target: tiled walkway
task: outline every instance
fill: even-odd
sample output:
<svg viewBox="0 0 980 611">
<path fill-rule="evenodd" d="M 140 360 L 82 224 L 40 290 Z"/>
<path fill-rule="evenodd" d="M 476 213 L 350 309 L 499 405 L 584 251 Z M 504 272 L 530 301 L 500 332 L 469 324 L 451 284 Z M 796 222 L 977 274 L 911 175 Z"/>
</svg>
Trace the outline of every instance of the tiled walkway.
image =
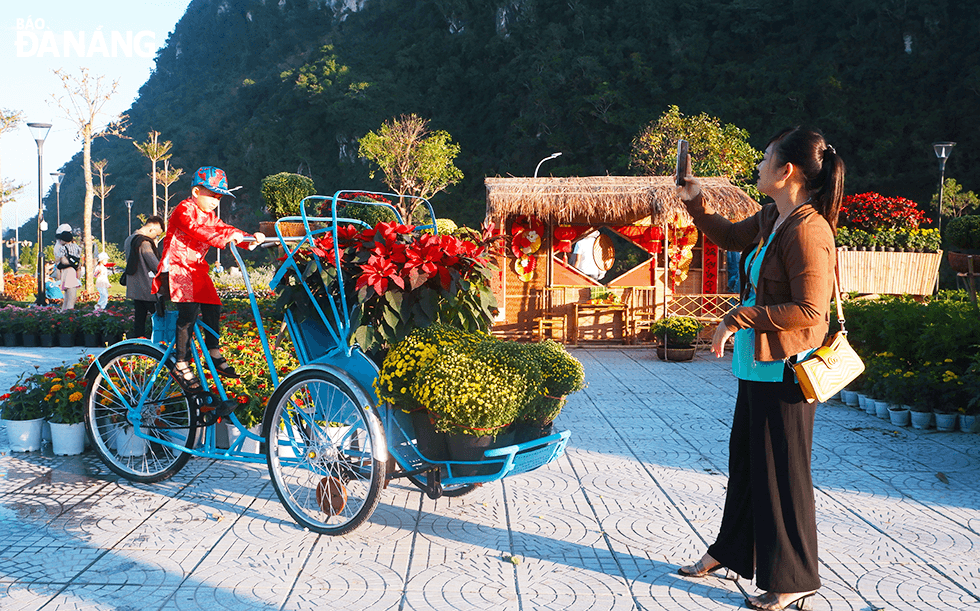
<svg viewBox="0 0 980 611">
<path fill-rule="evenodd" d="M 71 458 L 19 453 L 0 456 L 0 610 L 72 609 L 209 610 L 292 609 L 533 610 L 726 609 L 743 607 L 744 594 L 757 592 L 752 583 L 685 579 L 675 574 L 676 564 L 698 558 L 717 531 L 726 485 L 727 439 L 735 388 L 728 361 L 701 355 L 691 364 L 662 363 L 649 350 L 574 349 L 585 365 L 590 388 L 573 396 L 559 422 L 574 433 L 566 457 L 545 469 L 483 487 L 463 498 L 432 501 L 413 488 L 392 484 L 370 522 L 345 538 L 318 537 L 296 528 L 278 502 L 264 467 L 194 460 L 172 480 L 154 485 L 135 485 L 112 476 L 92 454 Z M 840 610 L 980 610 L 980 435 L 902 429 L 832 401 L 819 409 L 813 458 L 823 583 L 814 608 Z M 23 349 L 0 349 L 0 388 L 6 388 L 31 359 L 45 358 L 45 367 L 78 354 L 80 350 L 30 354 Z"/>
</svg>

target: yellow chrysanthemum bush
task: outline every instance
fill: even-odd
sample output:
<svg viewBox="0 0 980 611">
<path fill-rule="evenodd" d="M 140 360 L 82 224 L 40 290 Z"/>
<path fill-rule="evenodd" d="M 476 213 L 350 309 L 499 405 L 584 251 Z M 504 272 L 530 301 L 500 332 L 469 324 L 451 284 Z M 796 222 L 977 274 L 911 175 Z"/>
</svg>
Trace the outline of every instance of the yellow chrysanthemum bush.
<svg viewBox="0 0 980 611">
<path fill-rule="evenodd" d="M 517 420 L 543 424 L 552 421 L 560 410 L 566 394 L 582 388 L 584 383 L 581 364 L 556 343 L 524 344 L 500 340 L 479 332 L 466 332 L 442 325 L 435 325 L 416 331 L 394 346 L 385 360 L 375 383 L 375 389 L 380 399 L 406 411 L 428 410 L 436 431 L 474 435 L 495 435 Z"/>
</svg>

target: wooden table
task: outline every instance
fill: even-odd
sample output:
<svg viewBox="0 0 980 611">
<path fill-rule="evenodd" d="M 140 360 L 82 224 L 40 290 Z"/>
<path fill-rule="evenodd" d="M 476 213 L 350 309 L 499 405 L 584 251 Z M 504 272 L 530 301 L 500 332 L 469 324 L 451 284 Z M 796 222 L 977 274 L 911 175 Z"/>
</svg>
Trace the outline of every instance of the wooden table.
<svg viewBox="0 0 980 611">
<path fill-rule="evenodd" d="M 602 317 L 608 315 L 613 316 L 614 329 L 618 327 L 621 334 L 619 338 L 613 337 L 609 339 L 619 339 L 624 342 L 628 342 L 627 323 L 627 308 L 625 304 L 599 303 L 574 303 L 574 330 L 570 338 L 570 343 L 574 345 L 582 338 L 582 326 L 581 321 L 585 318 L 592 317 L 597 328 Z"/>
</svg>

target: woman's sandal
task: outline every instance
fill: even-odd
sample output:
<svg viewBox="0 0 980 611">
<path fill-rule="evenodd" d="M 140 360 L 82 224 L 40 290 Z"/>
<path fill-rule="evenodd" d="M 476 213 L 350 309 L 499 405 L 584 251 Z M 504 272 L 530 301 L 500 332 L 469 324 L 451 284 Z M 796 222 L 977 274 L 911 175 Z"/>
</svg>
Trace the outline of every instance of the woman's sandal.
<svg viewBox="0 0 980 611">
<path fill-rule="evenodd" d="M 790 601 L 783 605 L 779 605 L 779 594 L 774 592 L 767 592 L 757 597 L 746 597 L 745 602 L 749 608 L 765 611 L 782 611 L 795 604 L 798 611 L 804 611 L 808 603 L 808 599 L 817 591 L 812 591 L 805 593 L 800 593 L 797 598 Z"/>
<path fill-rule="evenodd" d="M 723 570 L 725 574 L 716 576 L 723 579 L 734 581 L 738 581 L 738 574 L 717 562 L 711 566 L 707 566 L 703 558 L 694 564 L 680 567 L 677 572 L 681 575 L 687 577 L 702 578 L 712 574 L 719 570 Z"/>
<path fill-rule="evenodd" d="M 239 379 L 241 376 L 227 361 L 222 355 L 217 357 L 213 357 L 213 362 L 215 369 L 219 376 L 227 378 Z"/>
<path fill-rule="evenodd" d="M 195 394 L 203 391 L 198 378 L 190 366 L 189 362 L 185 361 L 178 361 L 174 364 L 173 373 L 178 383 L 185 392 L 189 394 Z"/>
</svg>

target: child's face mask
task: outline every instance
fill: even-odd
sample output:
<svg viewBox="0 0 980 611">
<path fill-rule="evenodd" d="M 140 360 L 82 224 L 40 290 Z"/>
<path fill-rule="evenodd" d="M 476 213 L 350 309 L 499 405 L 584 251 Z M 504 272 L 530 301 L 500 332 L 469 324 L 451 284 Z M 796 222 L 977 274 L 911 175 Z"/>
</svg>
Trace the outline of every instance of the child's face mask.
<svg viewBox="0 0 980 611">
<path fill-rule="evenodd" d="M 206 189 L 201 188 L 197 188 L 194 199 L 197 206 L 204 212 L 210 212 L 216 209 L 220 201 L 221 196 Z"/>
</svg>

